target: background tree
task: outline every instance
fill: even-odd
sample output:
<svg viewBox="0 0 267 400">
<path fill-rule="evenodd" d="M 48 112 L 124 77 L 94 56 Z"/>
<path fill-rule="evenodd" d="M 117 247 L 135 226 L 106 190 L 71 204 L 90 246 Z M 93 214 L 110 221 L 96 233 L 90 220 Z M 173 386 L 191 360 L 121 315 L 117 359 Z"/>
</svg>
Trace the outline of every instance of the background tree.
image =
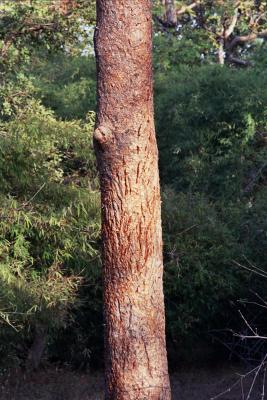
<svg viewBox="0 0 267 400">
<path fill-rule="evenodd" d="M 212 46 L 213 55 L 217 57 L 217 62 L 222 65 L 226 62 L 238 66 L 249 66 L 251 63 L 250 57 L 252 44 L 258 40 L 260 44 L 266 40 L 267 34 L 266 3 L 252 0 L 244 1 L 219 1 L 176 2 L 176 6 L 172 1 L 172 6 L 165 6 L 172 10 L 171 14 L 176 16 L 176 20 L 172 18 L 173 22 L 168 21 L 167 14 L 165 18 L 157 17 L 160 25 L 165 30 L 169 28 L 174 28 L 173 34 L 180 38 L 188 35 L 188 30 L 197 32 L 196 39 L 205 33 L 208 40 Z"/>
</svg>

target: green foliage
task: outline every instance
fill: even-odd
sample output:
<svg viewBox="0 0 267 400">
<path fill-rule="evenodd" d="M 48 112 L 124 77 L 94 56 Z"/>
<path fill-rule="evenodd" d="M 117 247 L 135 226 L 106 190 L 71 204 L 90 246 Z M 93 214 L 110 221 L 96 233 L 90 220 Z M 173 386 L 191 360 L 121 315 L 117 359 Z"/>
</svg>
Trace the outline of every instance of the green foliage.
<svg viewBox="0 0 267 400">
<path fill-rule="evenodd" d="M 200 65 L 208 63 L 212 61 L 213 57 L 211 54 L 212 46 L 209 40 L 207 33 L 204 31 L 201 32 L 192 30 L 186 28 L 184 33 L 178 38 L 165 32 L 163 33 L 157 33 L 154 38 L 154 67 L 157 72 L 165 73 L 171 70 L 175 65 L 178 69 L 180 65 L 184 64 L 188 66 Z"/>
<path fill-rule="evenodd" d="M 0 4 L 0 79 L 1 86 L 0 93 L 0 118 L 9 117 L 16 112 L 16 108 L 23 106 L 26 97 L 33 94 L 34 90 L 29 70 L 34 66 L 51 54 L 59 55 L 67 52 L 71 56 L 92 53 L 93 29 L 89 26 L 95 21 L 95 5 L 93 1 L 77 0 L 74 7 L 65 14 L 60 7 L 60 2 L 38 0 L 12 1 L 6 0 Z M 80 90 L 81 86 L 72 89 Z"/>
<path fill-rule="evenodd" d="M 95 304 L 96 299 L 90 297 L 99 281 L 99 261 L 98 246 L 100 223 L 100 213 L 98 187 L 94 156 L 91 144 L 92 139 L 93 115 L 89 114 L 87 123 L 76 121 L 64 122 L 56 119 L 51 111 L 47 110 L 36 101 L 31 100 L 12 120 L 1 124 L 0 148 L 1 194 L 0 223 L 0 282 L 1 296 L 0 301 L 2 346 L 4 338 L 12 334 L 17 341 L 24 342 L 27 338 L 27 331 L 38 323 L 42 323 L 49 331 L 67 326 L 73 321 L 72 312 L 83 304 L 84 298 L 80 299 L 79 292 L 83 286 L 92 286 L 85 292 L 89 302 Z M 6 353 L 6 349 L 1 347 L 0 351 Z"/>
<path fill-rule="evenodd" d="M 37 0 L 12 1 L 6 0 L 0 4 L 0 48 L 4 57 L 2 63 L 9 63 L 13 60 L 12 54 L 19 56 L 26 55 L 30 58 L 30 49 L 41 47 L 48 49 L 59 49 L 63 46 L 72 52 L 79 52 L 87 46 L 92 34 L 84 27 L 93 24 L 95 20 L 95 5 L 93 1 L 89 0 L 77 0 L 69 10 L 61 10 L 60 1 L 47 0 L 49 1 Z"/>
<path fill-rule="evenodd" d="M 170 183 L 180 189 L 191 189 L 191 191 L 203 191 L 214 197 L 237 199 L 245 193 L 252 171 L 259 169 L 263 166 L 266 159 L 266 147 L 261 145 L 262 137 L 266 124 L 265 120 L 267 101 L 266 93 L 262 88 L 267 78 L 265 71 L 259 73 L 252 70 L 244 71 L 235 71 L 217 66 L 209 66 L 200 68 L 172 70 L 167 77 L 161 73 L 157 74 L 156 89 L 156 101 L 157 127 L 159 142 L 161 172 L 164 183 Z M 262 179 L 259 175 L 254 184 Z"/>
<path fill-rule="evenodd" d="M 83 124 L 75 121 L 64 122 L 55 119 L 52 112 L 47 110 L 37 102 L 30 100 L 23 109 L 18 111 L 16 118 L 0 125 L 1 133 L 1 156 L 0 160 L 1 170 L 1 187 L 16 194 L 28 192 L 29 194 L 38 189 L 38 185 L 71 181 L 78 183 L 84 187 L 90 185 L 94 190 L 96 187 L 96 181 L 92 182 L 96 175 L 95 163 L 91 147 L 91 134 L 94 121 L 92 114 L 88 114 L 89 121 Z M 81 177 L 74 175 L 75 169 L 79 168 L 78 173 L 85 175 Z M 74 151 L 78 152 L 79 157 L 75 155 Z"/>
<path fill-rule="evenodd" d="M 204 193 L 177 193 L 168 187 L 162 192 L 163 202 L 164 261 L 165 267 L 164 279 L 167 326 L 167 339 L 170 349 L 181 354 L 185 348 L 190 358 L 190 347 L 195 347 L 200 340 L 207 341 L 209 333 L 216 329 L 221 330 L 228 327 L 240 332 L 242 322 L 238 315 L 238 307 L 237 300 L 242 299 L 255 302 L 253 290 L 265 299 L 266 291 L 266 282 L 250 271 L 253 264 L 266 271 L 267 230 L 266 213 L 267 192 L 264 188 L 260 194 L 256 195 L 251 204 L 215 201 L 211 201 Z M 237 263 L 247 268 L 238 267 Z"/>
<path fill-rule="evenodd" d="M 0 7 L 0 50 L 1 54 L 0 73 L 0 195 L 1 199 L 0 218 L 0 321 L 1 326 L 0 341 L 1 362 L 7 364 L 8 360 L 19 362 L 26 358 L 35 328 L 41 324 L 49 335 L 48 344 L 55 358 L 57 353 L 56 341 L 60 336 L 62 348 L 71 331 L 72 344 L 66 342 L 67 354 L 58 354 L 59 359 L 73 362 L 71 354 L 88 363 L 88 356 L 100 338 L 98 326 L 102 324 L 101 317 L 101 294 L 99 246 L 100 215 L 98 182 L 92 144 L 92 131 L 94 123 L 94 114 L 87 111 L 95 109 L 95 96 L 94 63 L 92 59 L 92 30 L 88 24 L 95 21 L 95 2 L 79 0 L 75 2 L 75 7 L 66 13 L 59 8 L 60 2 L 36 0 L 28 0 L 21 2 L 5 1 Z M 69 122 L 57 118 L 50 108 L 54 109 L 58 115 Z"/>
<path fill-rule="evenodd" d="M 220 43 L 223 43 L 223 50 L 225 54 L 225 61 L 230 65 L 241 66 L 247 65 L 246 62 L 250 62 L 254 63 L 255 48 L 262 48 L 264 44 L 265 40 L 244 40 L 234 46 L 232 40 L 240 36 L 244 36 L 244 38 L 252 33 L 257 36 L 261 33 L 266 31 L 267 22 L 266 15 L 266 2 L 261 2 L 250 0 L 239 2 L 217 0 L 213 1 L 206 0 L 199 2 L 189 1 L 173 1 L 177 11 L 177 26 L 173 27 L 166 26 L 166 9 L 159 0 L 154 0 L 154 12 L 155 26 L 157 33 L 167 37 L 166 43 L 174 49 L 173 53 L 169 49 L 165 49 L 166 56 L 175 59 L 180 59 L 180 63 L 186 62 L 189 65 L 202 62 L 214 63 L 218 62 L 218 51 L 220 47 Z M 181 58 L 174 50 L 180 48 Z M 169 39 L 174 38 L 172 46 L 169 44 L 173 41 Z M 167 60 L 162 60 L 163 64 Z"/>
<path fill-rule="evenodd" d="M 56 115 L 64 119 L 70 119 L 85 118 L 88 110 L 95 110 L 96 106 L 96 75 L 95 60 L 92 55 L 71 57 L 64 53 L 60 53 L 55 55 L 51 55 L 45 58 L 41 54 L 37 59 L 33 68 L 29 71 L 33 77 L 33 81 L 37 91 L 36 95 L 41 98 L 44 105 L 54 110 Z"/>
<path fill-rule="evenodd" d="M 165 290 L 168 339 L 172 346 L 190 345 L 205 332 L 215 328 L 221 329 L 229 324 L 239 330 L 238 319 L 231 320 L 233 315 L 237 315 L 235 301 L 240 298 L 250 298 L 249 287 L 265 296 L 266 284 L 247 271 L 237 267 L 236 262 L 249 268 L 251 263 L 266 271 L 267 229 L 267 201 L 266 178 L 267 167 L 266 128 L 266 118 L 267 100 L 265 88 L 266 74 L 265 69 L 234 71 L 226 67 L 212 66 L 191 67 L 183 66 L 177 68 L 174 64 L 167 75 L 161 71 L 156 72 L 155 88 L 156 94 L 156 117 L 160 158 L 161 181 L 164 185 L 163 196 L 163 223 L 165 250 Z"/>
<path fill-rule="evenodd" d="M 163 219 L 165 251 L 165 289 L 167 317 L 167 324 L 170 339 L 189 342 L 193 342 L 201 332 L 216 328 L 222 328 L 230 318 L 234 301 L 241 296 L 248 282 L 245 278 L 245 274 L 234 266 L 234 260 L 239 261 L 245 249 L 240 240 L 241 234 L 240 228 L 241 210 L 237 208 L 233 209 L 233 204 L 220 210 L 218 202 L 212 202 L 202 193 L 176 193 L 172 190 L 166 188 L 163 193 Z M 231 217 L 231 224 L 227 223 Z"/>
</svg>

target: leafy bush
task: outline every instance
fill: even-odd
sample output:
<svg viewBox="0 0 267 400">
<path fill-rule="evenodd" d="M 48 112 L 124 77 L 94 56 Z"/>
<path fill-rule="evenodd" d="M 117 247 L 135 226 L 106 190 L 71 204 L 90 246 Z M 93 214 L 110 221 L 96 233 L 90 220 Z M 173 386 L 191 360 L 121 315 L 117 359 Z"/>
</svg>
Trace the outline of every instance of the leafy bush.
<svg viewBox="0 0 267 400">
<path fill-rule="evenodd" d="M 98 303 L 95 294 L 99 281 L 99 258 L 98 247 L 100 224 L 100 213 L 97 177 L 91 141 L 93 122 L 93 115 L 89 114 L 87 122 L 72 121 L 66 122 L 55 119 L 54 114 L 32 99 L 17 115 L 16 118 L 1 124 L 0 153 L 1 206 L 0 211 L 0 283 L 1 295 L 0 299 L 1 343 L 0 352 L 3 357 L 17 354 L 18 345 L 14 346 L 15 341 L 27 347 L 30 343 L 28 332 L 33 332 L 38 323 L 45 327 L 49 334 L 73 323 L 73 310 L 83 307 L 84 296 L 80 296 L 81 291 L 85 292 L 89 308 L 91 303 L 91 314 Z M 9 342 L 9 351 L 5 349 Z"/>
<path fill-rule="evenodd" d="M 85 118 L 88 110 L 95 110 L 96 106 L 96 74 L 95 59 L 92 55 L 71 57 L 63 53 L 59 53 L 55 55 L 48 54 L 45 59 L 43 53 L 37 57 L 34 66 L 30 70 L 37 93 L 37 96 L 41 98 L 44 105 L 54 110 L 58 117 L 70 120 L 75 119 Z"/>
<path fill-rule="evenodd" d="M 245 71 L 234 71 L 228 68 L 223 68 L 216 66 L 207 67 L 174 69 L 166 76 L 160 73 L 156 77 L 156 111 L 161 173 L 164 183 L 172 184 L 179 190 L 203 191 L 214 198 L 222 197 L 231 199 L 240 197 L 249 183 L 251 174 L 259 170 L 264 166 L 266 158 L 266 146 L 259 144 L 262 140 L 262 135 L 266 130 L 266 116 L 267 100 L 266 91 L 262 90 L 267 78 L 265 71 L 260 73 L 251 70 Z M 259 173 L 254 183 L 258 184 L 262 178 Z"/>
<path fill-rule="evenodd" d="M 175 68 L 179 69 L 181 65 L 192 66 L 199 66 L 210 63 L 214 57 L 213 44 L 209 41 L 209 36 L 207 32 L 185 28 L 182 35 L 181 33 L 178 37 L 170 32 L 161 33 L 157 32 L 154 37 L 154 68 L 157 73 L 161 72 L 165 74 L 171 71 Z"/>
<path fill-rule="evenodd" d="M 250 268 L 250 263 L 266 270 L 267 231 L 266 210 L 267 201 L 266 178 L 267 167 L 266 124 L 267 96 L 263 87 L 267 77 L 265 70 L 234 71 L 226 67 L 208 66 L 190 68 L 173 66 L 168 75 L 157 71 L 155 84 L 156 94 L 156 116 L 160 161 L 161 180 L 163 184 L 163 220 L 165 251 L 165 285 L 168 339 L 175 343 L 191 343 L 211 329 L 228 327 L 232 317 L 234 302 L 240 298 L 251 299 L 250 289 L 256 290 L 264 296 L 266 284 L 249 272 L 238 268 L 236 262 Z M 231 323 L 233 328 L 238 322 L 237 317 Z"/>
<path fill-rule="evenodd" d="M 184 193 L 176 194 L 172 189 L 166 189 L 163 193 L 163 213 L 165 253 L 165 291 L 166 295 L 168 327 L 171 339 L 184 341 L 189 334 L 189 341 L 195 339 L 199 334 L 199 330 L 206 331 L 216 326 L 222 328 L 229 317 L 233 301 L 239 297 L 247 283 L 242 272 L 235 268 L 233 261 L 238 260 L 243 252 L 243 247 L 239 240 L 238 232 L 228 225 L 226 217 L 227 210 L 224 210 L 225 215 L 221 214 L 216 203 L 209 201 L 205 195 L 199 193 L 189 194 Z"/>
</svg>

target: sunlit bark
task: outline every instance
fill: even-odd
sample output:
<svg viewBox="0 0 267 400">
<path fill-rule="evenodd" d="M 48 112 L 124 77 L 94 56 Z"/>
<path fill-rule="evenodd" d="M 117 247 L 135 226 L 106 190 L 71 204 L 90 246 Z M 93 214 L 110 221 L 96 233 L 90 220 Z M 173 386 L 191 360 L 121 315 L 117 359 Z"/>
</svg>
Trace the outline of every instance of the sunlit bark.
<svg viewBox="0 0 267 400">
<path fill-rule="evenodd" d="M 161 204 L 160 196 L 158 166 L 158 154 L 155 135 L 153 109 L 152 68 L 152 38 L 151 5 L 150 0 L 97 0 L 97 24 L 95 37 L 98 71 L 98 102 L 97 121 L 94 139 L 100 176 L 102 203 L 102 224 L 104 295 L 106 399 L 127 400 L 165 400 L 170 399 L 170 391 L 165 344 L 165 325 L 162 280 L 163 266 L 162 257 Z"/>
</svg>

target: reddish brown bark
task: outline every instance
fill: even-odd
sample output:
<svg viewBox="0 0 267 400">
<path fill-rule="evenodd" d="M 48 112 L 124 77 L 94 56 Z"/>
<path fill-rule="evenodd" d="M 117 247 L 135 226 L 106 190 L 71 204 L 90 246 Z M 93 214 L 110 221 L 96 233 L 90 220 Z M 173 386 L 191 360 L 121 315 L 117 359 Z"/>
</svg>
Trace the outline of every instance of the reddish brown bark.
<svg viewBox="0 0 267 400">
<path fill-rule="evenodd" d="M 97 122 L 94 137 L 101 183 L 104 290 L 106 399 L 126 400 L 169 400 L 171 396 L 169 383 L 165 345 L 165 325 L 162 280 L 163 267 L 162 258 L 161 208 L 158 169 L 158 155 L 154 129 L 152 75 L 152 40 L 151 7 L 150 0 L 97 0 L 97 24 L 95 38 L 98 69 L 98 103 Z"/>
</svg>

